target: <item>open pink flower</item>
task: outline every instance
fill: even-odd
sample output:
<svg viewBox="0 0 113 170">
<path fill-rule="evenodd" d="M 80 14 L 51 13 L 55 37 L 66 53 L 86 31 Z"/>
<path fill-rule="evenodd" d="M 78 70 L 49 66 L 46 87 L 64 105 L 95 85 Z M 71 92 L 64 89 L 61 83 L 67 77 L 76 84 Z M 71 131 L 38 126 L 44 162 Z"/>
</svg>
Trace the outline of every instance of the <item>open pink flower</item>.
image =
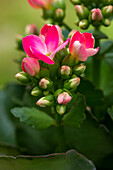
<svg viewBox="0 0 113 170">
<path fill-rule="evenodd" d="M 93 47 L 94 47 L 94 38 L 91 33 L 80 33 L 78 30 L 72 37 L 71 42 L 70 40 L 69 50 L 73 57 L 77 59 L 78 60 L 82 61 L 86 61 L 89 56 L 93 56 L 94 55 L 98 52 L 99 48 L 98 46 L 95 50 Z"/>
<path fill-rule="evenodd" d="M 22 65 L 21 66 L 23 71 L 27 73 L 32 76 L 34 76 L 39 73 L 40 69 L 40 66 L 38 60 L 33 58 L 24 58 L 22 61 Z"/>
<path fill-rule="evenodd" d="M 42 28 L 40 32 L 40 33 L 39 37 L 43 39 L 44 41 L 45 39 L 45 38 L 49 30 L 53 25 L 49 24 L 45 24 Z M 55 25 L 56 28 L 58 32 L 59 36 L 59 45 L 63 43 L 63 37 L 61 28 L 57 25 Z"/>
<path fill-rule="evenodd" d="M 28 0 L 29 4 L 34 8 L 42 8 L 47 9 L 51 4 L 53 0 Z"/>
<path fill-rule="evenodd" d="M 53 25 L 49 30 L 47 33 L 47 35 L 45 37 L 45 42 L 39 37 L 35 35 L 31 35 L 24 37 L 22 43 L 23 41 L 23 46 L 24 50 L 28 55 L 30 57 L 40 60 L 44 61 L 46 63 L 50 64 L 54 64 L 54 63 L 53 59 L 55 54 L 62 49 L 68 44 L 69 40 L 68 38 L 64 43 L 63 43 L 59 46 L 58 47 L 59 43 L 59 36 L 58 32 L 56 28 L 57 27 Z"/>
</svg>

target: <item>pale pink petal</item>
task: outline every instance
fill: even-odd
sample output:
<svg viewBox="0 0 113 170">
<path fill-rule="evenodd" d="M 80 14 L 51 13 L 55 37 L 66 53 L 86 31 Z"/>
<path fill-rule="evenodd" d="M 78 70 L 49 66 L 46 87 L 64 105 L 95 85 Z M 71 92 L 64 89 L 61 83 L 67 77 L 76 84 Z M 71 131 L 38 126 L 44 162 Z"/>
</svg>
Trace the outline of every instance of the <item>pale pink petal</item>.
<svg viewBox="0 0 113 170">
<path fill-rule="evenodd" d="M 93 48 L 94 46 L 94 38 L 92 34 L 90 33 L 86 33 L 86 32 L 82 34 L 85 36 L 86 42 L 86 48 Z"/>
<path fill-rule="evenodd" d="M 45 24 L 41 29 L 40 33 L 42 34 L 40 35 L 46 36 L 49 30 L 52 26 L 51 24 Z"/>
<path fill-rule="evenodd" d="M 47 52 L 46 44 L 43 42 L 44 41 L 37 36 L 35 35 L 28 35 L 30 36 L 25 36 L 27 37 L 23 38 L 23 42 L 22 40 L 24 51 L 29 55 L 27 56 L 33 57 L 33 55 L 30 49 L 30 47 L 33 47 L 39 51 L 44 54 L 48 53 Z"/>
<path fill-rule="evenodd" d="M 52 59 L 53 59 L 54 55 L 59 51 L 65 47 L 69 42 L 70 38 L 68 38 L 65 42 L 60 45 L 49 57 Z"/>
<path fill-rule="evenodd" d="M 34 58 L 41 60 L 46 63 L 49 64 L 54 64 L 54 61 L 47 56 L 43 54 L 39 51 L 33 47 L 30 48 L 33 54 L 34 54 Z"/>
<path fill-rule="evenodd" d="M 56 27 L 59 34 L 60 39 L 63 40 L 62 30 L 61 30 L 60 26 L 56 25 L 54 26 Z"/>
<path fill-rule="evenodd" d="M 83 34 L 78 31 L 76 32 L 74 32 L 76 33 L 72 36 L 69 47 L 69 51 L 72 52 L 73 47 L 73 43 L 76 41 L 79 41 L 81 45 L 82 43 L 85 47 L 86 41 L 86 40 Z"/>
<path fill-rule="evenodd" d="M 95 49 L 92 48 L 86 49 L 88 57 L 91 56 L 95 55 L 99 50 L 99 47 L 98 47 Z"/>
<path fill-rule="evenodd" d="M 71 55 L 72 53 L 72 57 L 73 55 L 77 60 L 82 61 L 86 61 L 88 56 L 85 48 L 83 44 L 79 44 L 81 43 L 79 41 L 75 41 L 73 45 L 72 51 Z"/>
<path fill-rule="evenodd" d="M 59 35 L 57 30 L 54 24 L 49 30 L 46 37 L 45 38 L 45 43 L 47 46 L 48 54 L 50 52 L 51 53 L 57 49 L 59 42 Z"/>
<path fill-rule="evenodd" d="M 44 0 L 28 0 L 29 4 L 34 8 L 46 8 L 46 4 Z"/>
</svg>

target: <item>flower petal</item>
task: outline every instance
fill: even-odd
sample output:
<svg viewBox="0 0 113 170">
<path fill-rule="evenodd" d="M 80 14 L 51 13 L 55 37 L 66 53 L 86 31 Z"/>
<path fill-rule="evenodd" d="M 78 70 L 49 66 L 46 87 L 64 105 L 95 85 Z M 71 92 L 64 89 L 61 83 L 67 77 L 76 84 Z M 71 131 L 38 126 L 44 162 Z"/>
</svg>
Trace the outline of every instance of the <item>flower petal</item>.
<svg viewBox="0 0 113 170">
<path fill-rule="evenodd" d="M 46 36 L 49 30 L 52 26 L 51 24 L 45 24 L 41 29 L 40 33 L 42 34 L 40 35 Z"/>
<path fill-rule="evenodd" d="M 79 44 L 81 43 L 79 41 L 75 41 L 73 45 L 72 54 L 71 52 L 72 56 L 74 56 L 77 60 L 82 61 L 86 61 L 88 56 L 85 48 L 83 44 Z"/>
<path fill-rule="evenodd" d="M 94 38 L 92 34 L 90 33 L 86 33 L 86 32 L 82 34 L 85 36 L 86 42 L 86 48 L 93 48 L 94 46 Z"/>
<path fill-rule="evenodd" d="M 83 34 L 78 31 L 76 32 L 75 33 L 72 37 L 71 41 L 70 42 L 69 48 L 70 54 L 72 52 L 73 48 L 73 44 L 75 41 L 79 41 L 81 45 L 82 44 L 85 45 L 86 44 L 86 40 Z"/>
<path fill-rule="evenodd" d="M 43 42 L 44 41 L 37 36 L 35 35 L 28 35 L 30 36 L 25 36 L 27 37 L 23 38 L 23 42 L 22 40 L 24 51 L 29 55 L 27 56 L 33 57 L 34 53 L 33 55 L 30 49 L 30 47 L 33 47 L 42 53 L 44 54 L 48 53 L 47 52 L 46 44 Z"/>
<path fill-rule="evenodd" d="M 41 60 L 46 63 L 49 64 L 54 64 L 54 61 L 47 56 L 43 54 L 39 51 L 33 47 L 30 48 L 33 54 L 34 54 L 34 58 Z"/>
<path fill-rule="evenodd" d="M 99 50 L 99 47 L 98 47 L 95 49 L 92 48 L 86 49 L 88 57 L 91 56 L 95 55 Z"/>
<path fill-rule="evenodd" d="M 69 37 L 65 42 L 60 45 L 49 57 L 49 58 L 53 59 L 54 55 L 59 51 L 65 47 L 68 43 L 70 39 Z"/>
<path fill-rule="evenodd" d="M 55 26 L 54 24 L 49 30 L 46 37 L 45 38 L 45 43 L 47 46 L 48 54 L 50 52 L 51 53 L 56 50 L 57 46 L 58 48 L 59 40 L 59 35 L 56 27 Z"/>
<path fill-rule="evenodd" d="M 41 0 L 28 0 L 29 4 L 34 8 L 46 8 L 46 4 L 45 1 Z"/>
</svg>

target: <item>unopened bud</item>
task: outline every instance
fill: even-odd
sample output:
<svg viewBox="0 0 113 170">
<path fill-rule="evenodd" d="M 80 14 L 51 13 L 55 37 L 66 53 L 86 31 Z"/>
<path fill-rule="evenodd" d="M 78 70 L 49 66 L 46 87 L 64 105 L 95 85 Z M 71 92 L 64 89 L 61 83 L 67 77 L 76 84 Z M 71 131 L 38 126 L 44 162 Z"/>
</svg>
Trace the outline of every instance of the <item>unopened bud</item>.
<svg viewBox="0 0 113 170">
<path fill-rule="evenodd" d="M 91 15 L 91 19 L 94 21 L 98 21 L 102 20 L 102 16 L 103 17 L 100 9 L 98 7 L 97 9 L 95 8 L 91 10 L 92 14 Z"/>
<path fill-rule="evenodd" d="M 53 82 L 46 78 L 42 78 L 39 83 L 40 88 L 44 90 L 49 89 L 51 89 L 53 85 Z"/>
<path fill-rule="evenodd" d="M 78 5 L 82 2 L 80 0 L 70 0 L 74 5 Z"/>
<path fill-rule="evenodd" d="M 84 19 L 88 18 L 89 14 L 89 12 L 88 8 L 81 5 L 75 5 L 75 10 L 77 15 L 80 19 Z"/>
<path fill-rule="evenodd" d="M 21 67 L 22 65 L 22 70 L 32 76 L 38 75 L 38 74 L 40 70 L 40 66 L 38 60 L 33 58 L 25 58 L 22 60 L 22 64 Z"/>
<path fill-rule="evenodd" d="M 75 58 L 70 54 L 68 55 L 63 59 L 62 64 L 63 65 L 67 65 L 71 67 L 75 66 L 78 62 L 79 61 L 75 59 L 77 58 Z"/>
<path fill-rule="evenodd" d="M 82 29 L 88 29 L 89 25 L 89 21 L 85 19 L 83 21 L 82 19 L 79 23 L 79 27 Z"/>
<path fill-rule="evenodd" d="M 66 105 L 70 102 L 72 98 L 67 92 L 64 92 L 59 95 L 58 96 L 57 101 L 59 104 Z"/>
<path fill-rule="evenodd" d="M 15 37 L 16 41 L 16 46 L 17 44 L 16 48 L 19 50 L 23 50 L 22 40 L 23 36 L 19 34 L 18 33 Z"/>
<path fill-rule="evenodd" d="M 52 106 L 54 102 L 54 96 L 50 94 L 46 96 L 39 99 L 36 103 L 38 106 L 43 107 Z"/>
<path fill-rule="evenodd" d="M 37 85 L 36 88 L 35 86 L 31 92 L 31 95 L 35 96 L 39 96 L 42 95 L 42 91 Z"/>
<path fill-rule="evenodd" d="M 25 33 L 28 34 L 34 34 L 38 35 L 38 30 L 35 24 L 30 24 L 26 26 L 25 29 Z"/>
<path fill-rule="evenodd" d="M 63 115 L 66 111 L 66 106 L 62 105 L 57 105 L 56 108 L 57 113 L 60 113 L 58 114 Z"/>
<path fill-rule="evenodd" d="M 24 72 L 20 72 L 16 74 L 15 77 L 18 81 L 24 84 L 29 84 L 31 81 L 28 74 Z"/>
<path fill-rule="evenodd" d="M 104 19 L 102 23 L 103 23 L 103 25 L 107 27 L 110 26 L 111 22 L 111 20 L 110 20 L 106 18 L 107 19 Z"/>
<path fill-rule="evenodd" d="M 80 78 L 76 77 L 74 78 L 73 78 L 69 80 L 64 83 L 64 88 L 67 88 L 65 89 L 70 90 L 75 91 L 80 82 Z"/>
<path fill-rule="evenodd" d="M 71 76 L 72 72 L 72 69 L 68 66 L 65 65 L 61 67 L 60 70 L 60 74 L 61 78 L 66 79 L 67 79 Z"/>
<path fill-rule="evenodd" d="M 65 16 L 64 10 L 59 8 L 57 9 L 56 10 L 54 16 L 55 21 L 59 22 L 62 21 Z"/>
<path fill-rule="evenodd" d="M 79 76 L 84 73 L 84 72 L 86 68 L 86 66 L 81 64 L 82 65 L 76 65 L 73 69 L 73 73 L 77 76 Z"/>
<path fill-rule="evenodd" d="M 113 6 L 111 5 L 107 6 L 106 6 L 102 8 L 102 13 L 105 19 L 106 18 L 112 17 L 111 16 L 113 12 Z"/>
</svg>

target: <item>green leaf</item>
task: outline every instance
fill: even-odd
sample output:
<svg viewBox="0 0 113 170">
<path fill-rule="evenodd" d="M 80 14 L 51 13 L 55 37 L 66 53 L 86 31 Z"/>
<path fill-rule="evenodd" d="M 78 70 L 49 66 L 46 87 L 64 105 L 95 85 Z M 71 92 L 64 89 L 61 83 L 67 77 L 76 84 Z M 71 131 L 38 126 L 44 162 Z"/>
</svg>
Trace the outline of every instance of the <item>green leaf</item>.
<svg viewBox="0 0 113 170">
<path fill-rule="evenodd" d="M 45 156 L 37 157 L 33 156 L 29 156 L 25 157 L 26 156 L 10 157 L 0 157 L 0 169 L 4 170 L 8 169 L 9 170 L 19 170 L 17 169 L 26 170 L 46 170 L 81 170 L 96 170 L 96 169 L 92 162 L 86 159 L 85 157 L 73 150 L 71 150 L 66 153 L 53 154 Z"/>
<path fill-rule="evenodd" d="M 17 150 L 18 149 L 14 147 L 9 145 L 10 146 L 6 145 L 7 146 L 4 145 L 0 145 L 0 157 L 2 155 L 6 155 L 10 156 L 11 155 L 16 156 L 20 154 L 21 153 Z"/>
<path fill-rule="evenodd" d="M 86 108 L 86 104 L 85 101 L 84 96 L 78 93 L 79 94 L 76 94 L 74 99 L 73 101 L 72 108 L 70 112 L 64 116 L 63 121 L 64 121 L 64 125 L 68 125 L 74 127 L 80 127 L 81 122 L 82 123 L 85 118 L 85 114 L 84 113 Z"/>
<path fill-rule="evenodd" d="M 113 106 L 110 108 L 108 108 L 108 113 L 112 120 L 113 120 Z"/>
<path fill-rule="evenodd" d="M 108 132 L 107 128 L 103 125 L 99 125 L 97 121 L 94 119 L 88 114 L 86 117 L 85 121 L 83 123 L 80 128 L 74 128 L 67 126 L 65 128 L 66 141 L 70 148 L 78 149 L 76 150 L 81 153 L 94 162 L 97 167 L 100 168 L 104 169 L 104 164 L 106 164 L 106 162 L 104 161 L 103 163 L 103 159 L 105 160 L 105 158 L 112 154 L 113 154 L 113 140 L 109 133 Z M 112 170 L 113 168 L 113 163 L 111 168 Z"/>
<path fill-rule="evenodd" d="M 105 60 L 111 67 L 113 70 L 113 51 L 109 51 L 111 52 L 105 54 L 104 56 Z"/>
<path fill-rule="evenodd" d="M 15 117 L 20 118 L 20 121 L 27 124 L 28 125 L 32 126 L 33 128 L 40 129 L 44 129 L 49 127 L 53 125 L 54 123 L 54 119 L 50 117 L 50 116 L 43 112 L 35 108 L 31 108 L 24 107 L 20 108 L 15 108 L 11 110 L 12 113 Z"/>
<path fill-rule="evenodd" d="M 92 29 L 94 30 L 89 30 L 88 32 L 93 34 L 93 36 L 97 39 L 101 40 L 102 39 L 107 39 L 109 37 L 101 31 L 100 30 L 96 30 Z"/>
<path fill-rule="evenodd" d="M 104 43 L 101 43 L 99 54 L 100 52 L 100 56 L 101 55 L 105 54 L 111 50 L 112 50 L 113 46 L 113 41 L 109 40 L 106 41 L 102 42 Z"/>
</svg>

